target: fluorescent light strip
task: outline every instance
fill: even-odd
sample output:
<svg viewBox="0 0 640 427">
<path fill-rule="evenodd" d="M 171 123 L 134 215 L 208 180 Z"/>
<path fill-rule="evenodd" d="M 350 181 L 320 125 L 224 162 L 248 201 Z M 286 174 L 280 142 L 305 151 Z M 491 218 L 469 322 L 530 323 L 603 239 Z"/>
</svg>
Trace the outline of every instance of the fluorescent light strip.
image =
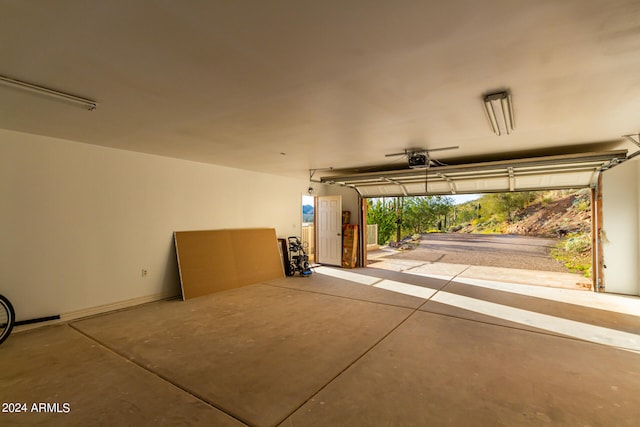
<svg viewBox="0 0 640 427">
<path fill-rule="evenodd" d="M 0 76 L 0 83 L 9 86 L 17 88 L 38 94 L 44 95 L 49 97 L 79 105 L 90 111 L 97 109 L 97 103 L 91 100 L 51 89 L 4 76 Z"/>
<path fill-rule="evenodd" d="M 501 134 L 500 129 L 497 122 L 495 112 L 493 106 L 493 104 L 485 99 L 485 109 L 489 118 L 490 124 L 494 133 L 496 133 L 499 137 Z"/>
<path fill-rule="evenodd" d="M 510 93 L 507 91 L 503 91 L 484 95 L 483 99 L 486 113 L 493 131 L 499 136 L 501 135 L 501 123 L 504 127 L 506 132 L 509 135 L 514 128 L 514 120 L 513 107 Z M 502 111 L 500 124 L 495 110 L 499 108 Z"/>
<path fill-rule="evenodd" d="M 515 125 L 514 121 L 513 112 L 513 108 L 510 94 L 506 91 L 506 96 L 500 99 L 503 113 L 504 120 L 506 125 L 506 130 L 508 134 L 513 130 Z"/>
</svg>

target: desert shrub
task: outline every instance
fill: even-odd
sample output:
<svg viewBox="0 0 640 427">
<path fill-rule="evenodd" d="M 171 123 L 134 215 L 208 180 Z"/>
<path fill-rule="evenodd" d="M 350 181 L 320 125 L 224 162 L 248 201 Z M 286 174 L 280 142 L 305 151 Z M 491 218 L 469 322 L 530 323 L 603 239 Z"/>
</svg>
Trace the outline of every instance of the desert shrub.
<svg viewBox="0 0 640 427">
<path fill-rule="evenodd" d="M 571 271 L 582 274 L 586 277 L 590 277 L 591 261 L 591 237 L 589 233 L 584 233 L 580 234 L 570 234 L 567 239 L 559 242 L 556 246 L 550 249 L 550 253 L 553 258 L 562 263 Z"/>
<path fill-rule="evenodd" d="M 580 253 L 590 249 L 591 245 L 591 236 L 587 233 L 582 233 L 584 234 L 570 235 L 564 244 L 564 249 L 568 252 L 576 253 Z"/>
<path fill-rule="evenodd" d="M 553 199 L 553 198 L 549 196 L 546 195 L 542 197 L 540 201 L 540 205 L 543 207 L 545 207 L 554 200 Z"/>
<path fill-rule="evenodd" d="M 583 212 L 587 211 L 591 209 L 591 205 L 589 200 L 581 199 L 577 199 L 577 203 L 573 204 L 574 209 L 579 212 Z"/>
</svg>

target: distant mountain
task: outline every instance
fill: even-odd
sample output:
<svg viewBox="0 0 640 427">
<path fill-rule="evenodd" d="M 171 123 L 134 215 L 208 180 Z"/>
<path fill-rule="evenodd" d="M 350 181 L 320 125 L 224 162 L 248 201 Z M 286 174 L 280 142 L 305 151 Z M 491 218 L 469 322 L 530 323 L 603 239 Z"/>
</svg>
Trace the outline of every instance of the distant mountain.
<svg viewBox="0 0 640 427">
<path fill-rule="evenodd" d="M 303 222 L 313 222 L 314 218 L 314 207 L 311 205 L 303 205 L 302 208 Z"/>
</svg>

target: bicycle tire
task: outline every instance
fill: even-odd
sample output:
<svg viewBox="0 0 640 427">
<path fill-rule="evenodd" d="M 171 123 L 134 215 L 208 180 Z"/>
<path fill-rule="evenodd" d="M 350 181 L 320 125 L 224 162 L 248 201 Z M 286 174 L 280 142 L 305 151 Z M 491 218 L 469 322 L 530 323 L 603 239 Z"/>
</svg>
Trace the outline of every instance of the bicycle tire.
<svg viewBox="0 0 640 427">
<path fill-rule="evenodd" d="M 11 332 L 15 323 L 15 313 L 14 309 L 12 305 L 8 299 L 2 295 L 0 295 L 0 345 L 7 339 Z"/>
</svg>

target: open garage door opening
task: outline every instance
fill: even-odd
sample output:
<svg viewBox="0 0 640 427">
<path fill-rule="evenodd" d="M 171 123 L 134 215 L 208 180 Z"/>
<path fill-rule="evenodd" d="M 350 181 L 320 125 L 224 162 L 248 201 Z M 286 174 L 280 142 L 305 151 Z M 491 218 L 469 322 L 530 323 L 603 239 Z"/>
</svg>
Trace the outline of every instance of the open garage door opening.
<svg viewBox="0 0 640 427">
<path fill-rule="evenodd" d="M 455 196 L 403 196 L 367 199 L 367 266 L 426 275 L 442 278 L 462 277 L 583 290 L 592 289 L 592 212 L 591 193 L 588 188 L 559 190 L 480 194 L 463 198 Z"/>
<path fill-rule="evenodd" d="M 626 150 L 584 153 L 443 165 L 430 165 L 398 169 L 362 170 L 331 170 L 320 182 L 354 188 L 364 201 L 362 209 L 368 212 L 364 221 L 382 228 L 389 225 L 372 218 L 378 210 L 392 209 L 395 213 L 393 237 L 387 237 L 402 248 L 402 240 L 415 234 L 431 237 L 431 245 L 453 249 L 462 242 L 445 242 L 446 238 L 475 239 L 495 248 L 505 248 L 509 246 L 487 238 L 490 233 L 498 241 L 521 239 L 523 251 L 533 251 L 537 247 L 538 255 L 547 257 L 551 249 L 561 252 L 563 248 L 555 248 L 560 242 L 573 252 L 582 252 L 582 258 L 586 260 L 591 249 L 591 262 L 569 262 L 567 253 L 558 255 L 561 261 L 552 261 L 561 270 L 529 268 L 536 271 L 549 271 L 549 277 L 554 278 L 567 271 L 566 263 L 579 273 L 569 273 L 580 279 L 580 288 L 604 291 L 601 239 L 602 210 L 601 181 L 603 172 L 627 160 Z M 576 193 L 558 206 L 583 212 L 588 226 L 577 227 L 570 221 L 565 225 L 556 222 L 546 228 L 544 214 L 529 223 L 522 223 L 518 217 L 526 215 L 526 208 L 535 203 L 542 205 L 549 202 L 550 193 L 540 196 L 539 191 L 555 192 L 560 196 L 569 196 L 572 190 Z M 455 204 L 448 198 L 469 194 L 483 195 L 483 201 L 463 207 Z M 409 212 L 422 210 L 426 212 L 421 221 L 426 221 L 421 230 L 405 219 Z M 375 232 L 370 230 L 362 236 L 368 248 L 384 245 L 385 236 L 376 235 L 380 241 L 372 241 Z M 504 264 L 513 259 L 516 252 L 512 248 L 496 254 Z M 481 259 L 490 259 L 487 251 L 477 245 L 472 255 Z M 498 202 L 510 207 L 500 214 L 490 211 L 489 206 Z M 463 272 L 452 266 L 452 271 L 443 272 L 443 277 L 455 277 Z M 362 262 L 374 259 L 365 251 Z M 537 278 L 535 285 L 553 281 Z M 537 239 L 548 237 L 549 241 L 541 245 Z M 496 279 L 495 272 L 488 272 L 488 279 Z M 443 263 L 444 258 L 425 261 Z M 466 224 L 463 220 L 465 215 L 470 217 Z M 436 235 L 443 241 L 437 244 Z M 475 265 L 469 262 L 458 265 Z"/>
</svg>

